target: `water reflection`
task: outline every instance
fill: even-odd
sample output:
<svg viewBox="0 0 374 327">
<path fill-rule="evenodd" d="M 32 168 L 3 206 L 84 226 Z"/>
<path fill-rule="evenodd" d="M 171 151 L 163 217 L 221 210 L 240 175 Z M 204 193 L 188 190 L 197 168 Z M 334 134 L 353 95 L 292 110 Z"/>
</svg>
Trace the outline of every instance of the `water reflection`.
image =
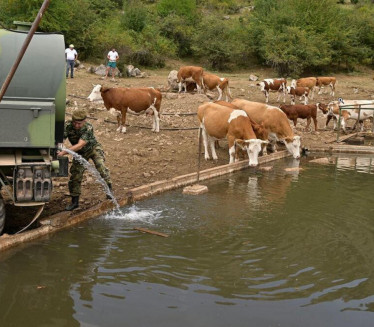
<svg viewBox="0 0 374 327">
<path fill-rule="evenodd" d="M 50 325 L 72 326 L 79 325 L 120 326 L 124 320 L 146 326 L 173 326 L 177 320 L 181 326 L 238 326 L 249 317 L 256 326 L 295 325 L 295 317 L 306 326 L 329 326 L 333 325 L 340 326 L 370 326 L 371 321 L 362 315 L 362 311 L 372 312 L 374 308 L 373 260 L 374 240 L 373 207 L 371 197 L 374 176 L 357 172 L 367 171 L 363 164 L 368 160 L 336 160 L 334 164 L 324 165 L 308 164 L 307 159 L 299 161 L 288 159 L 272 164 L 274 168 L 268 171 L 253 169 L 209 182 L 209 192 L 199 197 L 187 196 L 178 191 L 164 194 L 124 209 L 120 219 L 110 216 L 95 220 L 13 253 L 0 262 L 0 322 L 10 325 L 24 325 L 32 319 L 35 326 Z M 131 228 L 139 225 L 170 234 L 168 239 L 138 233 Z M 196 315 L 196 321 L 189 320 L 191 309 Z M 293 312 L 285 317 L 281 312 Z M 23 309 L 24 315 L 19 315 L 19 308 Z M 105 319 L 110 312 L 110 323 Z"/>
</svg>

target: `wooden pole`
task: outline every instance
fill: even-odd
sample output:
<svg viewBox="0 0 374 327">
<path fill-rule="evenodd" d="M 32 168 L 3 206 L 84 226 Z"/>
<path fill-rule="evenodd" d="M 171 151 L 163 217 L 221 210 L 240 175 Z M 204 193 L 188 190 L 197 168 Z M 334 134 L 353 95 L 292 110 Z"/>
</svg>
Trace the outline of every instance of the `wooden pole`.
<svg viewBox="0 0 374 327">
<path fill-rule="evenodd" d="M 169 237 L 169 235 L 159 232 L 155 231 L 153 231 L 140 227 L 134 227 L 134 230 L 138 230 L 138 231 L 151 234 L 163 237 Z"/>
<path fill-rule="evenodd" d="M 199 130 L 199 141 L 198 148 L 198 159 L 197 176 L 197 182 L 196 182 L 198 185 L 200 178 L 200 174 L 201 158 L 200 160 L 201 155 L 201 151 L 202 135 L 202 129 L 200 125 Z"/>
</svg>

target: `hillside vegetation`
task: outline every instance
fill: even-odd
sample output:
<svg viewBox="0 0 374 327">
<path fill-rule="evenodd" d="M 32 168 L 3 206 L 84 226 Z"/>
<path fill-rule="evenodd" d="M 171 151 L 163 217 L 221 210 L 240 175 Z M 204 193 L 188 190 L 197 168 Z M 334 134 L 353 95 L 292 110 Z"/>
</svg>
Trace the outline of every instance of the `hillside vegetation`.
<svg viewBox="0 0 374 327">
<path fill-rule="evenodd" d="M 74 43 L 82 59 L 104 58 L 108 50 L 114 45 L 121 56 L 120 68 L 126 63 L 149 67 L 163 67 L 167 58 L 188 59 L 215 70 L 229 70 L 250 67 L 257 64 L 273 67 L 281 75 L 300 75 L 307 72 L 321 73 L 333 71 L 353 70 L 357 64 L 374 67 L 374 5 L 371 0 L 338 1 L 332 0 L 143 0 L 53 0 L 40 26 L 41 31 L 56 31 L 64 33 L 67 44 Z M 43 0 L 0 0 L 0 20 L 4 26 L 11 28 L 14 20 L 33 21 Z"/>
</svg>

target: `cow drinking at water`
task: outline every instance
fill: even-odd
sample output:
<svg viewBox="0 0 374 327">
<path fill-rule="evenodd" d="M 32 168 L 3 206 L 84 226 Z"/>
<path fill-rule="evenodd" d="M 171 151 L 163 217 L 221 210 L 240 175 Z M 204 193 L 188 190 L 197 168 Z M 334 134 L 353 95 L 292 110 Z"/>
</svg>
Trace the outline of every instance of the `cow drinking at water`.
<svg viewBox="0 0 374 327">
<path fill-rule="evenodd" d="M 218 160 L 214 145 L 214 141 L 217 140 L 227 138 L 229 147 L 230 164 L 231 163 L 238 160 L 238 154 L 235 147 L 246 150 L 248 154 L 250 166 L 256 166 L 258 163 L 258 155 L 261 150 L 261 145 L 268 142 L 257 139 L 252 127 L 251 122 L 246 113 L 242 110 L 233 109 L 228 107 L 219 105 L 214 103 L 205 103 L 198 108 L 198 118 L 201 124 L 206 160 L 210 159 L 208 148 L 208 142 L 211 149 L 213 159 Z"/>
<path fill-rule="evenodd" d="M 258 124 L 262 124 L 264 128 L 268 130 L 269 134 L 269 139 L 272 145 L 273 150 L 276 151 L 276 141 L 282 141 L 285 145 L 288 151 L 292 154 L 294 158 L 300 158 L 300 136 L 295 136 L 285 113 L 281 109 L 261 103 L 248 101 L 241 99 L 234 99 L 232 103 L 234 105 L 245 111 L 250 119 L 254 121 Z"/>
<path fill-rule="evenodd" d="M 89 101 L 103 100 L 105 106 L 108 111 L 117 117 L 118 125 L 117 131 L 124 133 L 126 133 L 126 113 L 128 112 L 136 114 L 141 114 L 145 112 L 148 115 L 153 115 L 153 126 L 152 131 L 159 132 L 160 109 L 162 97 L 161 93 L 159 90 L 152 88 L 110 88 L 99 85 L 96 85 L 88 97 Z"/>
</svg>

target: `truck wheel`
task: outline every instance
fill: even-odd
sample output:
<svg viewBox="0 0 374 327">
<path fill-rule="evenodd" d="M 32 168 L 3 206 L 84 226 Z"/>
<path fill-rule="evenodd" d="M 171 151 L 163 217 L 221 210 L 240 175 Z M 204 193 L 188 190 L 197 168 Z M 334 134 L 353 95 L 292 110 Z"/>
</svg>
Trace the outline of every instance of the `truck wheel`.
<svg viewBox="0 0 374 327">
<path fill-rule="evenodd" d="M 3 199 L 0 196 L 0 234 L 1 234 L 5 224 L 5 207 Z"/>
</svg>

